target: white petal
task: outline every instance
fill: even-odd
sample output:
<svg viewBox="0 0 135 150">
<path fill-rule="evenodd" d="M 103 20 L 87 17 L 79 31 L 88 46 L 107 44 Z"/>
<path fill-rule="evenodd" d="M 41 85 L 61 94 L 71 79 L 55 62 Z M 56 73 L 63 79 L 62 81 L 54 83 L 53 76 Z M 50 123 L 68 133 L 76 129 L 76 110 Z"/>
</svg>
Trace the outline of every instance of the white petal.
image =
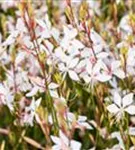
<svg viewBox="0 0 135 150">
<path fill-rule="evenodd" d="M 64 63 L 59 63 L 58 66 L 59 70 L 63 72 L 67 71 L 67 69 Z"/>
<path fill-rule="evenodd" d="M 44 28 L 46 28 L 46 26 L 45 22 L 44 22 L 41 20 L 36 19 L 37 24 Z"/>
<path fill-rule="evenodd" d="M 85 127 L 85 128 L 90 130 L 93 129 L 91 125 L 90 125 L 86 122 L 83 122 L 79 123 L 79 125 Z"/>
<path fill-rule="evenodd" d="M 17 31 L 15 31 L 11 33 L 6 40 L 7 41 L 4 41 L 2 45 L 5 46 L 7 46 L 13 44 L 15 42 L 17 35 L 18 37 L 19 32 Z"/>
<path fill-rule="evenodd" d="M 81 57 L 84 58 L 82 57 L 86 58 L 84 57 L 90 57 L 90 52 L 93 51 L 89 48 L 88 50 L 88 48 L 84 48 L 81 52 Z"/>
<path fill-rule="evenodd" d="M 17 19 L 16 29 L 21 32 L 26 30 L 23 20 L 20 18 Z"/>
<path fill-rule="evenodd" d="M 47 40 L 45 40 L 45 42 L 47 49 L 51 52 L 52 51 L 54 47 L 52 43 Z"/>
<path fill-rule="evenodd" d="M 113 61 L 111 65 L 112 70 L 119 68 L 121 64 L 120 61 Z"/>
<path fill-rule="evenodd" d="M 59 98 L 57 91 L 53 90 L 50 90 L 50 93 L 51 97 L 58 98 Z"/>
<path fill-rule="evenodd" d="M 71 145 L 71 150 L 81 150 L 81 143 L 77 141 L 73 140 L 72 139 L 70 143 Z"/>
<path fill-rule="evenodd" d="M 128 94 L 125 96 L 124 97 L 122 100 L 123 102 L 123 107 L 125 107 L 129 105 L 133 102 L 133 93 L 129 93 L 131 94 Z"/>
<path fill-rule="evenodd" d="M 85 60 L 82 60 L 78 63 L 77 68 L 79 69 L 83 68 L 84 66 L 85 68 L 86 62 Z"/>
<path fill-rule="evenodd" d="M 77 81 L 79 81 L 79 78 L 76 72 L 72 70 L 69 70 L 68 72 L 71 79 Z"/>
<path fill-rule="evenodd" d="M 100 58 L 101 59 L 106 58 L 109 54 L 106 52 L 102 52 L 98 54 L 97 55 L 98 60 Z"/>
<path fill-rule="evenodd" d="M 36 95 L 36 94 L 39 89 L 36 85 L 33 89 L 32 87 L 32 89 L 28 94 L 27 92 L 26 97 L 31 97 L 35 95 Z"/>
<path fill-rule="evenodd" d="M 68 67 L 70 68 L 74 68 L 78 63 L 79 62 L 79 58 L 76 58 L 72 60 L 71 61 Z"/>
<path fill-rule="evenodd" d="M 15 110 L 14 109 L 13 102 L 13 98 L 15 98 L 11 95 L 9 93 L 6 97 L 6 104 L 4 105 L 8 105 L 7 106 L 10 110 L 11 111 Z"/>
<path fill-rule="evenodd" d="M 42 35 L 41 33 L 42 37 L 43 38 L 47 39 L 51 37 L 49 30 L 45 29 L 42 33 L 41 31 Z"/>
<path fill-rule="evenodd" d="M 112 105 L 107 106 L 107 110 L 111 113 L 112 113 L 116 114 L 119 110 L 119 108 L 114 104 L 110 104 Z"/>
<path fill-rule="evenodd" d="M 69 140 L 61 130 L 60 129 L 59 135 L 62 141 L 68 146 L 69 144 Z"/>
<path fill-rule="evenodd" d="M 103 62 L 99 60 L 100 61 L 96 61 L 98 62 L 94 65 L 93 70 L 94 74 L 99 72 L 102 66 L 102 70 L 104 68 L 105 71 L 105 67 L 106 68 L 104 63 Z"/>
<path fill-rule="evenodd" d="M 27 56 L 25 52 L 22 52 L 18 53 L 18 54 L 15 61 L 16 63 L 17 66 L 20 62 L 24 60 L 25 56 Z"/>
<path fill-rule="evenodd" d="M 55 56 L 61 60 L 63 62 L 67 62 L 68 57 L 67 56 L 63 51 L 64 50 L 60 47 L 59 47 L 55 49 Z"/>
<path fill-rule="evenodd" d="M 102 43 L 103 41 L 102 37 L 95 31 L 92 29 L 91 30 L 90 37 L 95 45 L 96 43 L 97 45 Z"/>
<path fill-rule="evenodd" d="M 59 30 L 55 29 L 57 28 L 52 28 L 51 33 L 55 40 L 56 40 L 58 43 L 60 34 Z"/>
<path fill-rule="evenodd" d="M 75 39 L 72 41 L 71 42 L 76 49 L 80 49 L 84 48 L 84 45 L 78 40 Z"/>
<path fill-rule="evenodd" d="M 114 100 L 115 104 L 117 104 L 120 108 L 122 104 L 121 105 L 122 101 L 122 100 L 119 94 L 120 93 L 115 92 L 114 95 Z"/>
<path fill-rule="evenodd" d="M 129 127 L 129 132 L 128 130 L 129 135 L 135 136 L 135 127 Z"/>
<path fill-rule="evenodd" d="M 40 98 L 37 100 L 36 100 L 35 104 L 36 108 L 39 107 L 40 104 L 42 99 Z"/>
<path fill-rule="evenodd" d="M 52 81 L 49 85 L 49 89 L 55 89 L 59 87 L 59 85 L 53 82 Z"/>
<path fill-rule="evenodd" d="M 83 77 L 83 79 L 86 83 L 90 83 L 92 79 L 91 77 L 87 75 L 83 75 L 82 79 Z"/>
<path fill-rule="evenodd" d="M 72 122 L 76 120 L 75 115 L 73 113 L 69 112 L 67 114 L 68 121 Z"/>
<path fill-rule="evenodd" d="M 121 147 L 122 150 L 126 149 L 123 147 L 125 147 L 121 136 L 120 132 L 113 132 L 111 135 L 112 138 L 117 138 L 117 139 L 119 143 L 119 146 Z M 116 150 L 115 147 L 113 150 Z M 118 149 L 117 150 L 118 150 L 121 148 Z"/>
<path fill-rule="evenodd" d="M 99 74 L 95 77 L 98 81 L 103 82 L 105 82 L 110 80 L 112 76 L 110 75 L 103 74 Z"/>
<path fill-rule="evenodd" d="M 93 70 L 92 69 L 92 64 L 89 62 L 91 61 L 87 62 L 86 67 L 86 69 L 89 75 L 90 73 L 90 76 Z"/>
<path fill-rule="evenodd" d="M 51 29 L 51 24 L 49 18 L 49 17 L 46 13 L 45 17 L 45 21 L 46 25 L 49 30 Z"/>
<path fill-rule="evenodd" d="M 98 53 L 102 51 L 103 47 L 102 45 L 98 44 L 99 45 L 95 44 L 94 43 L 93 48 L 95 53 Z"/>
<path fill-rule="evenodd" d="M 87 120 L 87 117 L 85 116 L 78 116 L 78 120 L 79 122 L 83 122 Z"/>
<path fill-rule="evenodd" d="M 123 70 L 121 69 L 116 69 L 118 70 L 114 70 L 113 73 L 114 75 L 121 79 L 124 79 L 125 78 L 125 74 Z"/>
<path fill-rule="evenodd" d="M 55 144 L 60 145 L 61 144 L 60 140 L 61 139 L 55 136 L 50 136 L 52 140 Z"/>
<path fill-rule="evenodd" d="M 52 148 L 52 150 L 61 150 L 61 145 L 54 145 Z"/>
<path fill-rule="evenodd" d="M 134 105 L 130 105 L 132 106 L 127 106 L 129 107 L 125 108 L 125 111 L 131 115 L 135 115 L 135 106 Z"/>
<path fill-rule="evenodd" d="M 76 37 L 77 35 L 77 31 L 74 27 L 74 29 L 69 29 L 69 28 L 65 26 L 63 27 L 64 29 L 64 33 L 66 38 L 70 40 Z"/>
</svg>

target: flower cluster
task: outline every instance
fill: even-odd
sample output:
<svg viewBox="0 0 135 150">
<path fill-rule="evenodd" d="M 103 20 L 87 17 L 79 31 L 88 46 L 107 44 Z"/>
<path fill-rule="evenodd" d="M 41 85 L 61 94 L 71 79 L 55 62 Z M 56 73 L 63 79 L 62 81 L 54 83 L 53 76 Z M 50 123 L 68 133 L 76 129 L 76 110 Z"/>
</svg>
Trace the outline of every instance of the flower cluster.
<svg viewBox="0 0 135 150">
<path fill-rule="evenodd" d="M 68 150 L 95 149 L 128 149 L 133 150 L 135 144 L 134 140 L 135 112 L 134 88 L 135 80 L 135 42 L 134 38 L 135 34 L 134 27 L 135 27 L 134 2 L 130 2 L 130 6 L 122 0 L 109 2 L 95 1 L 83 1 L 65 0 L 62 2 L 50 0 L 35 2 L 24 0 L 17 1 L 11 0 L 10 4 L 6 1 L 0 4 L 3 13 L 0 17 L 0 27 L 0 116 L 7 116 L 7 120 L 3 118 L 2 126 L 7 128 L 8 132 L 3 132 L 7 129 L 0 129 L 0 134 L 3 133 L 8 135 L 11 141 L 1 140 L 7 143 L 7 146 L 14 146 L 18 149 L 29 149 L 29 144 L 34 147 L 40 149 Z M 124 11 L 126 11 L 126 15 L 120 11 L 120 7 Z M 33 139 L 41 140 L 39 143 Z M 1 147 L 5 146 L 2 141 Z M 11 133 L 16 134 L 12 137 Z M 107 9 L 111 9 L 109 13 Z M 11 125 L 8 127 L 9 121 Z M 19 132 L 16 133 L 15 129 Z"/>
</svg>

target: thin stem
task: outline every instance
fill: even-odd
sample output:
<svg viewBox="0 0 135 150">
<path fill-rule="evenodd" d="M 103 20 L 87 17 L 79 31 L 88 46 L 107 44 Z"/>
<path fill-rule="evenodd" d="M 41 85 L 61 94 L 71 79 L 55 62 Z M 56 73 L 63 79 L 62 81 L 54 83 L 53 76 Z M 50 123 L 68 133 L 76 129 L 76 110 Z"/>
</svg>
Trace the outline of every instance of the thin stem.
<svg viewBox="0 0 135 150">
<path fill-rule="evenodd" d="M 14 88 L 15 93 L 17 93 L 17 87 L 16 78 L 16 74 L 15 61 L 12 63 L 13 69 L 13 76 Z"/>
<path fill-rule="evenodd" d="M 43 77 L 45 81 L 45 89 L 48 100 L 47 106 L 48 110 L 50 108 L 53 121 L 56 134 L 58 133 L 59 126 L 57 118 L 56 111 L 54 107 L 53 100 L 50 95 L 48 86 L 47 81 L 47 77 L 45 69 L 45 64 L 43 63 L 42 62 L 40 59 L 39 55 L 40 49 L 36 36 L 35 31 L 34 29 L 29 27 L 29 25 L 26 20 L 25 15 L 24 17 L 24 22 L 29 32 L 32 43 L 33 43 L 36 54 L 37 59 L 41 69 L 43 76 Z M 30 18 L 29 13 L 27 9 L 26 8 L 26 12 L 30 20 Z M 34 36 L 34 40 L 33 38 Z"/>
</svg>

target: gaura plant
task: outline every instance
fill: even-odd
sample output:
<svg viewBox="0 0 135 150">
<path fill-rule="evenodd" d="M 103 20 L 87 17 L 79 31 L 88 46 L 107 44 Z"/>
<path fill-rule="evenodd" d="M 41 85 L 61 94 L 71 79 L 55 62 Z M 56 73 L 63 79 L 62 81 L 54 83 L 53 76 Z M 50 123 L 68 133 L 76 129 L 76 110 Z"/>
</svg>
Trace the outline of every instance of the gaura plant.
<svg viewBox="0 0 135 150">
<path fill-rule="evenodd" d="M 58 0 L 34 1 L 30 0 L 10 1 L 3 0 L 0 4 L 0 103 L 0 149 L 17 149 L 67 150 L 134 150 L 135 144 L 135 98 L 134 100 L 135 86 L 135 29 L 135 2 L 130 0 L 112 0 L 108 1 L 102 0 L 97 1 L 85 0 Z"/>
</svg>

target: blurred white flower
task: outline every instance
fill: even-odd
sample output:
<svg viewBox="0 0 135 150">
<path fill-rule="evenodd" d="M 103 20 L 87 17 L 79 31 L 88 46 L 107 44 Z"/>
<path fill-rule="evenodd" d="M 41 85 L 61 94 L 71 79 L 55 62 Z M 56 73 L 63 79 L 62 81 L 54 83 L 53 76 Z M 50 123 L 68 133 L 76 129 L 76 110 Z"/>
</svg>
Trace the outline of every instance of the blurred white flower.
<svg viewBox="0 0 135 150">
<path fill-rule="evenodd" d="M 53 82 L 51 82 L 48 87 L 49 89 L 50 95 L 55 98 L 59 98 L 59 96 L 56 89 L 60 86 L 59 85 Z"/>
<path fill-rule="evenodd" d="M 101 36 L 92 28 L 90 32 L 90 37 L 93 43 L 93 48 L 95 53 L 99 53 L 100 52 L 107 47 L 107 46 L 105 42 Z"/>
<path fill-rule="evenodd" d="M 132 136 L 135 136 L 135 127 L 129 127 L 128 130 L 128 134 Z"/>
<path fill-rule="evenodd" d="M 106 65 L 100 60 L 97 61 L 94 65 L 88 60 L 86 67 L 86 71 L 82 72 L 80 75 L 84 80 L 86 83 L 90 83 L 92 84 L 96 82 L 96 81 L 105 82 L 110 80 L 112 76 L 112 75 L 109 71 Z"/>
<path fill-rule="evenodd" d="M 1 84 L 0 85 L 0 106 L 2 104 L 7 106 L 11 112 L 12 111 L 14 110 L 14 104 L 13 106 L 14 98 L 13 94 L 11 94 L 11 93 L 7 86 L 5 86 Z"/>
<path fill-rule="evenodd" d="M 114 147 L 110 149 L 113 150 L 111 149 L 115 150 L 119 150 L 120 148 L 124 150 L 125 148 L 122 137 L 121 136 L 120 132 L 114 132 L 111 134 L 111 138 L 117 138 L 117 139 L 119 143 L 118 144 L 113 146 Z"/>
<path fill-rule="evenodd" d="M 25 107 L 25 111 L 21 119 L 21 124 L 24 124 L 22 125 L 26 124 L 32 126 L 33 126 L 33 124 L 34 118 L 36 114 L 36 110 L 39 106 L 41 102 L 41 98 L 39 98 L 39 99 L 35 101 L 35 100 L 33 97 L 31 104 L 29 106 Z"/>
<path fill-rule="evenodd" d="M 132 32 L 132 27 L 130 25 L 130 16 L 128 15 L 124 15 L 126 16 L 123 16 L 120 22 L 119 27 L 121 30 L 124 36 L 121 37 L 124 37 L 132 33 L 133 31 Z"/>
<path fill-rule="evenodd" d="M 119 94 L 120 93 L 115 92 L 114 94 L 114 98 L 113 99 L 114 103 L 108 106 L 107 105 L 107 110 L 111 113 L 115 115 L 116 115 L 116 116 L 118 120 L 120 119 L 124 116 L 124 112 L 126 112 L 131 115 L 135 115 L 135 105 L 133 105 L 133 93 L 130 93 L 126 95 L 122 98 L 121 97 Z"/>
<path fill-rule="evenodd" d="M 90 130 L 93 129 L 91 125 L 88 123 L 87 122 L 87 117 L 85 116 L 81 116 L 79 115 L 77 119 L 76 117 L 73 113 L 69 112 L 67 112 L 67 114 L 66 112 L 67 118 L 69 122 L 69 123 L 73 124 L 73 127 L 76 128 L 82 129 L 86 129 Z M 71 127 L 72 129 L 72 124 Z"/>
<path fill-rule="evenodd" d="M 75 81 L 79 81 L 79 76 L 77 74 L 75 70 L 75 68 L 79 62 L 79 58 L 72 58 L 68 57 L 70 58 L 64 61 L 67 61 L 64 63 L 62 62 L 58 64 L 59 69 L 62 73 L 63 74 L 63 78 L 64 80 L 67 73 L 68 73 L 70 78 Z"/>
<path fill-rule="evenodd" d="M 53 37 L 58 43 L 60 34 L 59 30 L 58 30 L 55 28 L 51 26 L 51 23 L 47 14 L 46 13 L 45 18 L 44 20 L 38 19 L 36 21 L 40 28 L 40 29 L 36 31 L 38 32 L 36 32 L 39 37 L 40 35 L 43 40 L 44 38 L 47 39 Z"/>
<path fill-rule="evenodd" d="M 72 27 L 63 26 L 65 27 L 63 27 L 64 29 L 64 36 L 60 43 L 60 45 L 63 49 L 67 50 L 65 49 L 68 49 L 68 47 L 72 41 L 74 38 L 75 40 L 75 36 L 76 37 L 78 33 L 77 34 L 77 29 L 76 29 Z"/>
<path fill-rule="evenodd" d="M 60 129 L 59 133 L 59 137 L 53 136 L 51 136 L 52 141 L 56 144 L 51 148 L 54 150 L 70 150 L 68 149 L 73 150 L 80 150 L 81 148 L 81 143 L 77 141 L 73 140 L 70 140 Z"/>
<path fill-rule="evenodd" d="M 77 121 L 78 127 L 82 127 L 86 129 L 90 129 L 89 130 L 93 129 L 91 125 L 86 122 L 87 118 L 86 116 L 78 116 L 78 120 Z M 76 125 L 76 127 L 77 127 L 77 126 Z"/>
</svg>

